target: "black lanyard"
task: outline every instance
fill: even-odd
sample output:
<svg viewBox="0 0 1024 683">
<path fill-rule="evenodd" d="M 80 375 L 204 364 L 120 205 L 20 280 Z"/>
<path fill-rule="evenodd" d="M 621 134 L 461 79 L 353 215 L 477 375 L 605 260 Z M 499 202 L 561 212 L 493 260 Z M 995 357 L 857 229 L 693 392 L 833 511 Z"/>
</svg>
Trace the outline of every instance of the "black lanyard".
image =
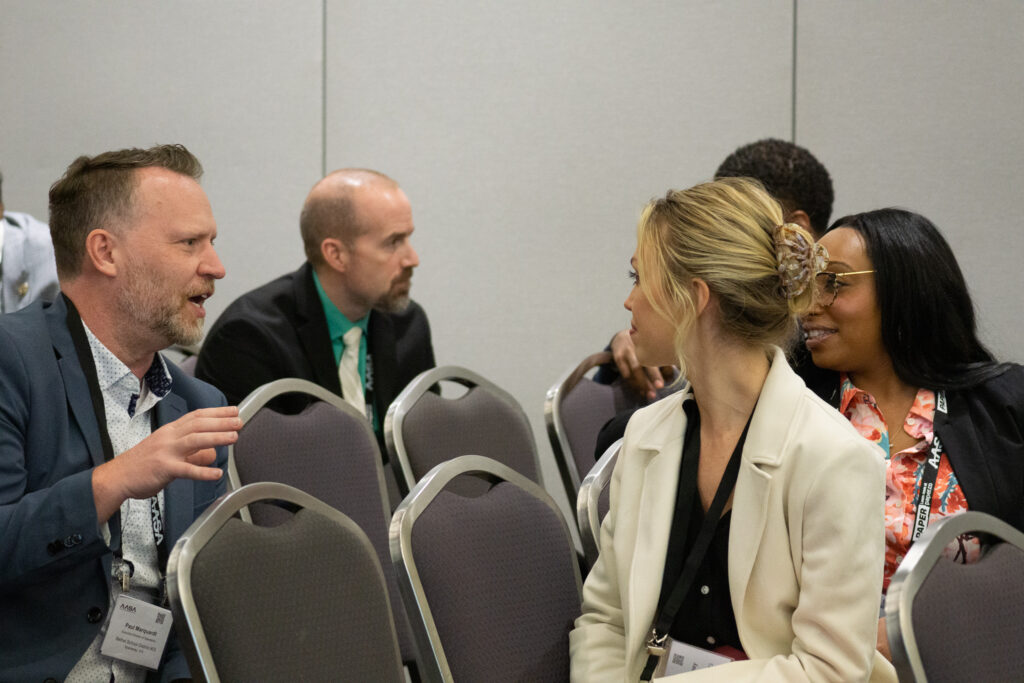
<svg viewBox="0 0 1024 683">
<path fill-rule="evenodd" d="M 735 486 L 741 461 L 742 452 L 753 414 L 753 410 L 736 445 L 718 487 L 712 503 L 705 516 L 698 535 L 684 563 L 682 572 L 672 591 L 661 607 L 647 642 L 651 654 L 641 676 L 642 681 L 650 680 L 661 656 L 657 651 L 662 650 L 670 629 L 685 599 L 686 595 L 707 552 L 720 520 L 726 503 Z M 681 500 L 678 502 L 687 518 L 679 528 L 688 529 L 688 516 L 692 510 L 697 490 L 697 475 L 700 452 L 699 415 L 695 403 L 692 410 L 684 403 L 688 421 L 683 447 L 679 496 Z"/>
<path fill-rule="evenodd" d="M 925 457 L 924 468 L 913 503 L 916 512 L 911 537 L 911 543 L 915 542 L 927 528 L 932 506 L 936 503 L 935 486 L 939 467 L 944 448 L 938 434 L 938 412 L 946 413 L 946 401 L 945 392 L 941 390 L 936 393 L 936 408 L 933 417 L 933 437 Z"/>
<path fill-rule="evenodd" d="M 76 352 L 81 367 L 89 388 L 93 409 L 99 430 L 101 443 L 105 462 L 109 462 L 115 457 L 107 426 L 105 405 L 92 352 L 85 331 L 84 325 L 74 304 L 67 296 L 62 294 L 66 303 L 67 311 L 66 321 Z M 161 577 L 168 558 L 168 552 L 158 495 L 154 495 L 150 500 L 150 516 L 157 552 Z M 119 539 L 115 547 L 111 547 L 115 557 L 120 562 L 123 557 Z M 155 430 L 158 426 L 156 422 L 156 413 L 155 408 L 151 415 L 151 430 Z M 120 508 L 114 514 L 120 528 Z"/>
</svg>

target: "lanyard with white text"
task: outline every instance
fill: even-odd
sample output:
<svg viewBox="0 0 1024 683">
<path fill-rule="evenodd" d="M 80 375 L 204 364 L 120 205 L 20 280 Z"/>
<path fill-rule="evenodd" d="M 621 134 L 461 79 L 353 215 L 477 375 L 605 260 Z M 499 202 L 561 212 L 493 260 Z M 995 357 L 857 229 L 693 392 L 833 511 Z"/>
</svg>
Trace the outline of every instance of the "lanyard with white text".
<svg viewBox="0 0 1024 683">
<path fill-rule="evenodd" d="M 80 366 L 86 379 L 98 428 L 105 463 L 111 461 L 115 456 L 107 425 L 104 398 L 100 387 L 95 363 L 85 330 L 84 325 L 74 304 L 67 296 L 62 294 L 67 306 L 66 322 L 76 351 Z M 150 500 L 150 514 L 161 574 L 168 557 L 167 543 L 163 529 L 163 523 L 158 496 L 154 495 Z M 112 550 L 116 559 L 120 562 L 123 558 L 120 542 Z M 155 430 L 158 426 L 156 422 L 156 410 L 152 414 L 151 430 Z M 120 509 L 114 513 L 120 526 Z"/>
<path fill-rule="evenodd" d="M 931 513 L 938 471 L 943 451 L 943 446 L 938 434 L 938 412 L 947 413 L 945 392 L 941 390 L 936 393 L 936 401 L 935 414 L 933 418 L 933 437 L 923 465 L 923 471 L 913 503 L 916 512 L 911 537 L 912 544 L 918 539 L 927 527 Z"/>
</svg>

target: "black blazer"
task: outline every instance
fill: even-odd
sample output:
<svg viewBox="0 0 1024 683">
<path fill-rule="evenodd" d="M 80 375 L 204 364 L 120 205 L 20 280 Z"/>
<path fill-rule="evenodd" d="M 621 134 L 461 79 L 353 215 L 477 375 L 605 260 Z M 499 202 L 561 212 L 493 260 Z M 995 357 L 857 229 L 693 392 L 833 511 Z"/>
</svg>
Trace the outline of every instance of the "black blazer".
<svg viewBox="0 0 1024 683">
<path fill-rule="evenodd" d="M 242 296 L 231 304 L 211 327 L 198 358 L 196 377 L 212 384 L 224 392 L 230 404 L 236 404 L 261 385 L 282 378 L 305 378 L 341 396 L 341 388 L 324 312 L 316 290 L 311 264 L 307 263 L 296 271 L 280 277 Z M 367 331 L 368 354 L 373 358 L 374 389 L 373 406 L 381 428 L 389 405 L 415 376 L 435 365 L 428 320 L 422 308 L 412 301 L 403 313 L 393 314 L 372 310 Z M 287 405 L 275 406 L 290 411 Z"/>
<path fill-rule="evenodd" d="M 968 509 L 991 514 L 1024 532 L 1024 367 L 1016 364 L 1006 364 L 1006 369 L 999 375 L 966 389 L 947 390 L 947 414 L 937 413 L 936 429 L 967 501 Z M 802 362 L 798 370 L 811 390 L 838 409 L 840 399 L 838 373 L 822 370 L 811 365 L 809 369 Z"/>
</svg>

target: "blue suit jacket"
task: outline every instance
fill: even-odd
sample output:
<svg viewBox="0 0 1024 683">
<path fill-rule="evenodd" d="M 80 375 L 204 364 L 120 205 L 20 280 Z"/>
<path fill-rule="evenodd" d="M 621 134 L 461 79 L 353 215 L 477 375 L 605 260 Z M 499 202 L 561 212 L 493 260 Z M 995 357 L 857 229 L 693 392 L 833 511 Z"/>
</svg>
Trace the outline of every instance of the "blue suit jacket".
<svg viewBox="0 0 1024 683">
<path fill-rule="evenodd" d="M 0 635 L 0 681 L 63 679 L 96 636 L 108 613 L 112 552 L 101 535 L 91 488 L 92 469 L 104 462 L 99 429 L 92 406 L 89 389 L 66 324 L 67 309 L 62 296 L 52 304 L 37 303 L 21 311 L 0 316 Z M 225 478 L 217 482 L 172 481 L 165 489 L 165 519 L 169 548 L 203 510 L 225 490 Z M 213 387 L 188 377 L 169 362 L 172 390 L 156 406 L 157 423 L 164 425 L 195 409 L 226 404 L 223 395 Z M 191 677 L 173 636 L 156 681 Z M 110 523 L 111 547 L 120 544 L 120 529 L 115 517 Z M 218 450 L 218 466 L 225 467 L 227 449 Z"/>
</svg>

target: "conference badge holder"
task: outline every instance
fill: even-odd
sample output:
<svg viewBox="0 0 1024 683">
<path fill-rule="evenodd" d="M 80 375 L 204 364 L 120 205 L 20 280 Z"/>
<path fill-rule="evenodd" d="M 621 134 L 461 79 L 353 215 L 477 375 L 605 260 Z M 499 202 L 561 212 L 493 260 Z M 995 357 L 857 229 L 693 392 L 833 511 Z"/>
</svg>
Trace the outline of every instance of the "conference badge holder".
<svg viewBox="0 0 1024 683">
<path fill-rule="evenodd" d="M 147 594 L 138 591 L 130 592 L 129 587 L 130 571 L 124 563 L 119 571 L 122 591 L 118 593 L 103 629 L 105 633 L 99 652 L 103 655 L 153 670 L 158 669 L 172 627 L 172 616 L 169 610 L 146 600 Z"/>
<path fill-rule="evenodd" d="M 727 656 L 672 639 L 666 636 L 658 645 L 651 647 L 649 642 L 648 652 L 659 656 L 658 663 L 654 670 L 652 679 L 703 669 L 735 661 L 732 657 Z"/>
</svg>

